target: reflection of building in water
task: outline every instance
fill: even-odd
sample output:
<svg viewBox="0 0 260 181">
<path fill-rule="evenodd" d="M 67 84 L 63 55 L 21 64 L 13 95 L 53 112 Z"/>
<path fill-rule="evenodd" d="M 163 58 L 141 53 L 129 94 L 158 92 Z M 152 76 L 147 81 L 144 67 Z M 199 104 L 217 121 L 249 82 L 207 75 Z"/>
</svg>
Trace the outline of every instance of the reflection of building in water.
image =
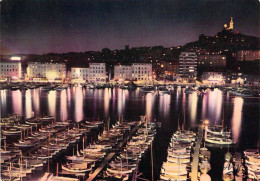
<svg viewBox="0 0 260 181">
<path fill-rule="evenodd" d="M 32 101 L 31 90 L 29 89 L 30 90 L 26 90 L 25 97 L 25 111 L 26 109 L 25 114 L 25 118 L 27 119 L 33 117 L 32 112 Z"/>
<path fill-rule="evenodd" d="M 197 105 L 198 99 L 197 92 L 193 92 L 195 93 L 189 94 L 189 102 L 190 122 L 191 127 L 195 127 L 196 123 L 197 109 Z"/>
<path fill-rule="evenodd" d="M 6 113 L 7 112 L 6 109 L 6 105 L 7 107 L 6 102 L 6 92 L 8 91 L 4 90 L 0 90 L 1 98 L 1 111 L 2 113 Z"/>
<path fill-rule="evenodd" d="M 20 115 L 22 115 L 22 94 L 20 90 L 15 90 L 17 91 L 12 91 L 12 101 L 13 109 L 13 113 Z"/>
<path fill-rule="evenodd" d="M 118 115 L 120 116 L 124 115 L 125 104 L 126 96 L 128 96 L 128 91 L 126 90 L 118 89 L 118 98 L 117 96 L 118 102 L 117 106 L 118 110 Z"/>
<path fill-rule="evenodd" d="M 234 104 L 232 120 L 232 136 L 235 143 L 236 143 L 240 140 L 239 139 L 241 128 L 242 116 L 243 102 L 243 98 L 239 97 L 235 97 L 234 100 Z"/>
<path fill-rule="evenodd" d="M 60 98 L 60 110 L 61 108 L 60 113 L 60 120 L 61 120 L 63 121 L 68 119 L 68 115 L 67 104 L 67 93 L 65 89 L 61 91 Z"/>
<path fill-rule="evenodd" d="M 221 120 L 222 101 L 222 92 L 220 90 L 216 89 L 213 91 L 209 91 L 208 95 L 207 93 L 208 99 L 208 104 L 207 102 L 208 108 L 208 115 L 206 119 L 209 119 L 212 125 L 213 124 L 219 124 Z"/>
<path fill-rule="evenodd" d="M 111 89 L 107 88 L 104 90 L 104 110 L 105 118 L 109 117 L 109 109 L 111 97 Z"/>
<path fill-rule="evenodd" d="M 39 114 L 40 112 L 40 89 L 33 89 L 33 107 L 35 114 Z"/>
<path fill-rule="evenodd" d="M 168 94 L 163 94 L 159 96 L 159 109 L 160 113 L 163 113 L 163 117 L 166 118 L 169 114 L 170 108 L 170 104 L 171 100 L 170 97 L 172 97 Z"/>
<path fill-rule="evenodd" d="M 203 97 L 202 106 L 202 114 L 201 119 L 204 120 L 207 118 L 207 114 L 208 100 L 208 95 L 205 94 Z"/>
<path fill-rule="evenodd" d="M 74 104 L 75 108 L 74 106 L 75 114 L 75 121 L 78 122 L 82 120 L 83 120 L 84 117 L 83 112 L 83 93 L 81 88 L 80 87 L 76 87 L 75 94 L 75 106 Z"/>
<path fill-rule="evenodd" d="M 57 116 L 55 115 L 56 111 L 56 91 L 49 91 L 48 96 L 48 101 L 49 115 L 52 116 Z"/>
<path fill-rule="evenodd" d="M 152 93 L 147 93 L 146 96 L 146 116 L 148 121 L 152 121 L 153 115 L 152 116 L 153 110 L 154 96 Z"/>
</svg>

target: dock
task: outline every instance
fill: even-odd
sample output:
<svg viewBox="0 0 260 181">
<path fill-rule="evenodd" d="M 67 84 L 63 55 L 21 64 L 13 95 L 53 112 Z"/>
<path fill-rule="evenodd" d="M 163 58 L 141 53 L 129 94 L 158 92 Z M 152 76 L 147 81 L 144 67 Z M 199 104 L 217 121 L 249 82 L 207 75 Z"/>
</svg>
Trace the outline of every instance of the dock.
<svg viewBox="0 0 260 181">
<path fill-rule="evenodd" d="M 201 127 L 199 127 L 198 132 L 197 139 L 194 151 L 193 162 L 192 160 L 191 176 L 191 180 L 193 181 L 197 181 L 198 179 L 198 174 L 199 158 L 200 148 L 203 137 L 203 128 Z"/>
<path fill-rule="evenodd" d="M 90 181 L 95 180 L 95 179 L 97 176 L 105 167 L 112 159 L 116 154 L 117 152 L 115 151 L 110 152 L 107 156 L 106 156 L 102 162 L 95 170 L 92 174 L 89 174 L 89 178 L 86 179 L 86 181 Z M 141 122 L 141 124 L 139 124 L 132 129 L 127 136 L 127 137 L 122 140 L 114 149 L 117 150 L 121 148 L 125 145 L 126 145 L 128 139 L 139 129 L 141 125 L 143 125 L 143 122 Z"/>
</svg>

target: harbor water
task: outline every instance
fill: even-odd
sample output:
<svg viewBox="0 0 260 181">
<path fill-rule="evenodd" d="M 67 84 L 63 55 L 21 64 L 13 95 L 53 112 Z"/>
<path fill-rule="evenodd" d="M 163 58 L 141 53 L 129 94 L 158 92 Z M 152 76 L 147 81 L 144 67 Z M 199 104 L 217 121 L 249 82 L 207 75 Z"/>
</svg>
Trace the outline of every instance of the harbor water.
<svg viewBox="0 0 260 181">
<path fill-rule="evenodd" d="M 157 134 L 153 146 L 153 173 L 151 166 L 151 151 L 147 152 L 143 160 L 141 161 L 139 171 L 144 174 L 141 176 L 150 180 L 153 174 L 156 181 L 159 178 L 161 165 L 167 159 L 167 149 L 172 135 L 177 129 L 179 120 L 180 125 L 186 129 L 197 130 L 198 126 L 202 120 L 208 119 L 211 125 L 221 125 L 224 118 L 224 126 L 231 129 L 232 137 L 236 145 L 232 147 L 208 147 L 212 154 L 211 161 L 211 170 L 209 173 L 213 180 L 221 180 L 224 160 L 224 155 L 228 150 L 241 151 L 247 148 L 256 148 L 259 140 L 260 120 L 260 97 L 237 97 L 229 95 L 229 93 L 218 89 L 210 90 L 204 95 L 199 95 L 195 92 L 191 94 L 186 94 L 184 88 L 177 88 L 176 86 L 171 94 L 163 94 L 156 92 L 145 93 L 138 88 L 135 90 L 125 90 L 117 88 L 93 89 L 89 89 L 78 87 L 73 87 L 59 91 L 46 91 L 41 88 L 24 90 L 0 90 L 1 96 L 1 116 L 6 117 L 10 114 L 17 114 L 22 115 L 25 119 L 38 115 L 44 115 L 55 116 L 56 120 L 72 120 L 78 122 L 85 118 L 91 118 L 97 120 L 102 120 L 110 118 L 112 123 L 119 119 L 123 119 L 127 121 L 140 120 L 140 115 L 145 115 L 149 121 L 155 120 L 160 121 L 162 125 Z"/>
</svg>

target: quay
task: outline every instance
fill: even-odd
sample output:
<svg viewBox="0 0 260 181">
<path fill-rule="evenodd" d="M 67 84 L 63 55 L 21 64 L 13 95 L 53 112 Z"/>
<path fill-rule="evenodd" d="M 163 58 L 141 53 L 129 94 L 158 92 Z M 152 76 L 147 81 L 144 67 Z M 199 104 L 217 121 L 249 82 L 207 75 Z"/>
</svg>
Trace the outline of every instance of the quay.
<svg viewBox="0 0 260 181">
<path fill-rule="evenodd" d="M 196 144 L 195 146 L 193 158 L 191 172 L 191 181 L 197 181 L 198 179 L 198 172 L 199 158 L 200 148 L 203 137 L 203 130 L 205 130 L 201 127 L 199 127 L 198 132 Z"/>
<path fill-rule="evenodd" d="M 142 122 L 135 126 L 123 140 L 115 147 L 113 151 L 108 154 L 104 159 L 102 163 L 98 166 L 92 174 L 89 174 L 89 178 L 86 179 L 86 181 L 90 181 L 95 180 L 95 179 L 100 172 L 104 169 L 107 164 L 108 163 L 110 162 L 112 158 L 116 155 L 117 151 L 114 151 L 119 149 L 121 148 L 126 144 L 128 140 L 140 127 L 141 126 L 142 126 L 144 122 L 142 120 Z"/>
</svg>

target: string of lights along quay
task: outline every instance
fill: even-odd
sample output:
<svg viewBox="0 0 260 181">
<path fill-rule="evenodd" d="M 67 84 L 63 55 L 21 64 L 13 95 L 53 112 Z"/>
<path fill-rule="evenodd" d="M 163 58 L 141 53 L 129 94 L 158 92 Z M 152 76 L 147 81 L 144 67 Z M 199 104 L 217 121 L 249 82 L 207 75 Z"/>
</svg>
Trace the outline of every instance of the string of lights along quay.
<svg viewBox="0 0 260 181">
<path fill-rule="evenodd" d="M 233 171 L 241 167 L 248 169 L 256 160 L 251 161 L 256 151 L 259 139 L 256 135 L 260 123 L 253 121 L 259 119 L 257 112 L 259 108 L 258 97 L 246 97 L 234 95 L 231 91 L 225 88 L 200 88 L 196 90 L 180 86 L 168 85 L 167 90 L 159 87 L 153 89 L 139 86 L 135 89 L 126 89 L 118 87 L 108 88 L 99 88 L 83 87 L 79 86 L 71 86 L 61 89 L 49 90 L 46 86 L 25 90 L 13 90 L 7 89 L 1 90 L 2 134 L 2 178 L 20 178 L 31 180 L 42 177 L 86 179 L 94 174 L 97 178 L 109 179 L 118 177 L 142 179 L 175 178 L 176 174 L 187 179 L 204 177 L 208 176 L 212 178 L 232 177 L 225 169 L 224 165 L 228 163 L 233 165 Z M 142 137 L 142 132 L 137 131 L 128 139 L 134 142 L 130 144 L 140 144 L 144 150 L 138 158 L 138 163 L 135 158 L 132 146 L 123 144 L 119 147 L 115 146 L 128 134 L 120 131 L 127 130 L 141 120 L 150 125 L 142 127 L 144 134 L 153 135 L 152 142 L 141 142 L 149 138 Z M 194 140 L 184 153 L 180 150 L 189 142 L 190 136 L 187 130 L 191 130 L 195 133 Z M 238 176 L 232 171 L 234 177 L 240 178 L 253 177 L 251 171 L 237 170 L 242 175 Z M 35 138 L 45 140 L 32 150 L 30 145 L 35 145 Z M 182 170 L 185 160 L 190 160 L 191 164 L 188 170 Z M 19 158 L 20 166 L 10 162 L 9 158 Z M 246 162 L 231 162 L 231 156 L 239 160 L 246 159 Z M 159 124 L 156 133 L 152 132 L 152 124 Z M 178 140 L 179 148 L 170 146 L 174 140 Z M 107 156 L 110 161 L 101 162 Z M 94 171 L 100 167 L 97 176 Z M 182 133 L 177 137 L 175 131 Z M 38 155 L 37 161 L 32 155 Z M 44 166 L 36 168 L 36 164 Z M 185 156 L 189 149 L 190 155 Z M 83 163 L 88 163 L 86 168 Z M 145 116 L 140 119 L 141 114 Z M 20 169 L 24 170 L 22 175 Z M 114 153 L 112 158 L 110 153 Z M 43 162 L 39 162 L 40 157 Z"/>
</svg>

